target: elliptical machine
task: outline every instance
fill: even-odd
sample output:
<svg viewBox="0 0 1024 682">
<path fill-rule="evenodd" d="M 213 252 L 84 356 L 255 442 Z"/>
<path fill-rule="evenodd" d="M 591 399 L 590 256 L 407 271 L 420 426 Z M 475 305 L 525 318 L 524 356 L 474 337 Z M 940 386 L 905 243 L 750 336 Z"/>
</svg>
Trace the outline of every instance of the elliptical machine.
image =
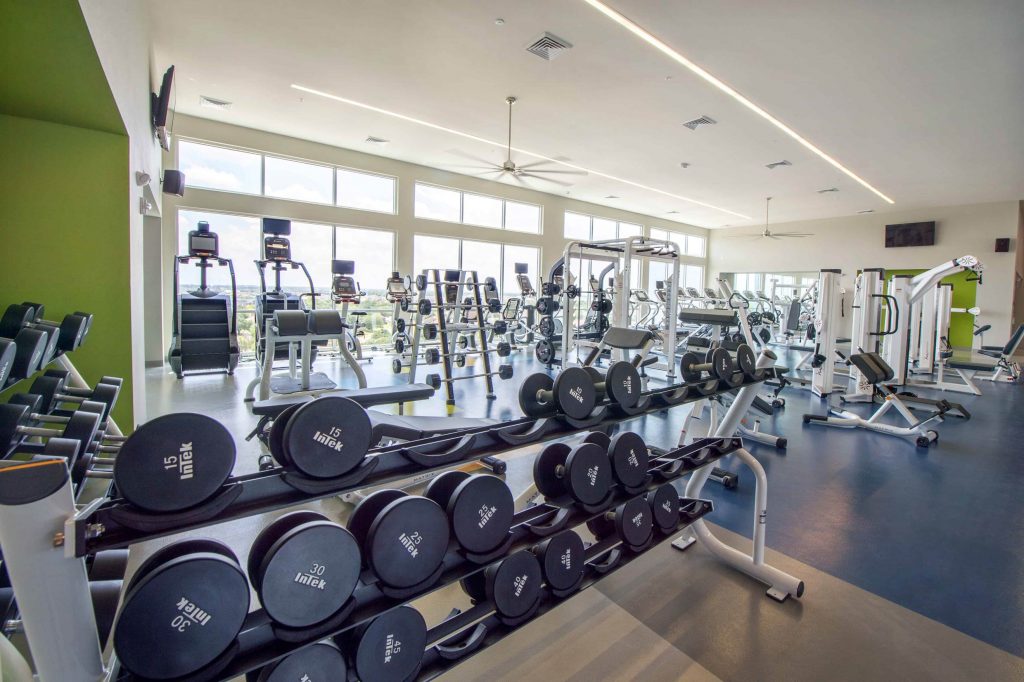
<svg viewBox="0 0 1024 682">
<path fill-rule="evenodd" d="M 198 222 L 197 229 L 189 232 L 188 241 L 189 252 L 187 256 L 176 256 L 174 262 L 174 285 L 175 296 L 172 339 L 167 358 L 169 365 L 180 380 L 186 372 L 222 372 L 232 375 L 239 359 L 239 348 L 237 340 L 237 292 L 235 275 L 231 259 L 219 257 L 219 236 L 210 230 L 209 222 Z M 227 294 L 210 288 L 207 283 L 207 270 L 215 265 L 228 268 L 231 285 L 230 299 Z M 200 284 L 198 289 L 184 292 L 179 291 L 179 266 L 193 261 L 200 270 Z"/>
<path fill-rule="evenodd" d="M 260 280 L 260 292 L 255 301 L 256 353 L 257 361 L 262 364 L 265 351 L 265 333 L 267 320 L 272 318 L 276 310 L 296 310 L 307 311 L 316 308 L 316 291 L 311 275 L 304 264 L 291 259 L 290 243 L 287 237 L 291 231 L 291 221 L 286 219 L 266 218 L 262 218 L 263 247 L 263 259 L 254 261 L 259 272 Z M 299 295 L 285 291 L 281 284 L 281 273 L 287 269 L 303 271 L 310 290 Z M 277 343 L 274 352 L 274 360 L 288 359 L 289 355 L 288 343 Z M 269 266 L 274 274 L 273 290 L 267 290 L 266 271 Z M 310 365 L 316 358 L 318 344 L 323 346 L 324 342 L 317 342 L 311 349 Z M 309 297 L 310 301 L 309 307 L 304 301 L 304 297 Z"/>
</svg>

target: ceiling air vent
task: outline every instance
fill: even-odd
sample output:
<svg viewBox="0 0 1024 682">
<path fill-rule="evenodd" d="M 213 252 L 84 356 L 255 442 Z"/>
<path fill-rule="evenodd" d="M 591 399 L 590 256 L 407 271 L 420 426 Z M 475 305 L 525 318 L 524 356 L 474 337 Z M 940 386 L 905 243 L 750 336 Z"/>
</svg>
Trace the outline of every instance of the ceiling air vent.
<svg viewBox="0 0 1024 682">
<path fill-rule="evenodd" d="M 546 32 L 526 47 L 527 51 L 536 55 L 548 61 L 552 60 L 559 56 L 564 52 L 572 48 L 572 46 L 569 42 L 550 33 Z"/>
<path fill-rule="evenodd" d="M 766 168 L 772 170 L 778 167 L 784 167 L 793 165 L 789 160 L 782 160 L 776 162 L 770 163 L 766 165 Z"/>
<path fill-rule="evenodd" d="M 869 214 L 874 212 L 873 209 L 867 209 L 865 210 L 861 210 L 857 211 L 857 214 Z"/>
<path fill-rule="evenodd" d="M 699 117 L 683 123 L 683 125 L 691 130 L 697 130 L 697 127 L 714 125 L 718 122 L 705 115 Z"/>
<path fill-rule="evenodd" d="M 231 108 L 232 104 L 231 102 L 206 96 L 200 95 L 200 104 L 202 107 L 222 110 L 227 110 Z"/>
<path fill-rule="evenodd" d="M 384 145 L 390 142 L 390 140 L 370 135 L 365 140 L 366 144 L 367 143 L 379 145 Z"/>
<path fill-rule="evenodd" d="M 830 188 L 822 189 L 817 191 L 818 194 L 836 193 L 839 191 L 837 187 L 832 187 Z"/>
</svg>

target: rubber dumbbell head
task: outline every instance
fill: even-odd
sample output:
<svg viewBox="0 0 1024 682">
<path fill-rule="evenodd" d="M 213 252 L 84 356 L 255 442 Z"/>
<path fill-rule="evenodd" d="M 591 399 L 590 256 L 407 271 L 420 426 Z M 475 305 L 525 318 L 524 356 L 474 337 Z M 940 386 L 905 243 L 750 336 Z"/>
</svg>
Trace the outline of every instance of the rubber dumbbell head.
<svg viewBox="0 0 1024 682">
<path fill-rule="evenodd" d="M 410 606 L 401 606 L 384 613 L 365 626 L 358 629 L 348 648 L 352 652 L 350 664 L 359 680 L 372 680 L 376 682 L 407 682 L 415 678 L 421 666 L 426 644 L 427 630 L 425 622 L 421 614 Z"/>
<path fill-rule="evenodd" d="M 348 672 L 345 659 L 338 647 L 328 639 L 298 650 L 260 670 L 254 682 L 294 682 L 304 680 L 315 682 L 321 680 L 345 680 Z"/>
<path fill-rule="evenodd" d="M 483 474 L 472 475 L 462 471 L 450 471 L 434 478 L 424 491 L 424 496 L 436 502 L 447 514 L 450 524 L 451 534 L 463 549 L 476 554 L 485 554 L 499 548 L 508 538 L 514 513 L 514 499 L 506 483 L 497 477 Z"/>
<path fill-rule="evenodd" d="M 312 478 L 325 479 L 341 477 L 350 472 L 362 463 L 372 444 L 372 424 L 364 408 L 350 399 L 337 396 L 324 396 L 309 402 L 290 407 L 277 416 L 270 430 L 268 444 L 274 458 L 279 464 Z"/>
<path fill-rule="evenodd" d="M 529 551 L 524 550 L 514 553 L 480 571 L 475 573 L 460 581 L 462 589 L 478 603 L 486 601 L 492 604 L 497 614 L 504 619 L 513 620 L 524 617 L 536 608 L 540 600 L 542 574 L 541 565 L 537 557 Z"/>
<path fill-rule="evenodd" d="M 585 547 L 582 539 L 574 530 L 564 530 L 546 539 L 533 549 L 540 562 L 545 583 L 558 592 L 574 591 L 583 581 L 585 566 Z"/>
<path fill-rule="evenodd" d="M 549 499 L 557 499 L 568 495 L 577 502 L 586 505 L 595 505 L 603 501 L 608 495 L 612 482 L 611 465 L 607 454 L 604 449 L 591 443 L 582 443 L 572 447 L 563 443 L 552 443 L 545 447 L 534 461 L 534 481 L 539 491 Z"/>
<path fill-rule="evenodd" d="M 642 437 L 631 431 L 623 431 L 612 437 L 608 447 L 608 454 L 611 462 L 614 479 L 628 489 L 635 489 L 644 485 L 647 480 L 649 457 L 648 449 Z"/>
<path fill-rule="evenodd" d="M 614 534 L 628 548 L 636 550 L 645 547 L 652 538 L 654 525 L 652 508 L 644 497 L 634 497 L 621 505 L 587 522 L 588 527 L 599 540 Z"/>
<path fill-rule="evenodd" d="M 649 492 L 644 497 L 652 509 L 654 524 L 663 534 L 673 533 L 678 526 L 680 519 L 679 515 L 680 505 L 679 495 L 672 483 L 666 483 Z"/>
</svg>

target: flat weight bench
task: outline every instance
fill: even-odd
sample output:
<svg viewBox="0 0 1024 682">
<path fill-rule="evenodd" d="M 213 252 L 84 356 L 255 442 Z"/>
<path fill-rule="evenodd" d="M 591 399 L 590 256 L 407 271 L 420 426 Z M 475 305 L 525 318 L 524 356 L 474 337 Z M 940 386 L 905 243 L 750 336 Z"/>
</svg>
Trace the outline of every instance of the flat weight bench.
<svg viewBox="0 0 1024 682">
<path fill-rule="evenodd" d="M 1000 361 L 994 361 L 985 356 L 971 353 L 963 353 L 953 352 L 937 364 L 936 373 L 936 380 L 934 384 L 921 383 L 923 386 L 944 390 L 981 395 L 981 389 L 973 382 L 979 372 L 987 372 L 989 376 L 995 376 L 1000 366 Z M 953 371 L 961 381 L 947 381 L 945 374 L 947 369 Z"/>
<path fill-rule="evenodd" d="M 1017 327 L 1007 343 L 1003 346 L 982 346 L 978 353 L 983 356 L 997 358 L 997 366 L 991 374 L 974 377 L 981 380 L 1018 382 L 1021 374 L 1019 366 L 1012 360 L 1024 339 L 1024 324 Z M 988 325 L 981 327 L 976 333 L 983 331 Z"/>
<path fill-rule="evenodd" d="M 364 407 L 408 402 L 426 399 L 434 395 L 435 389 L 427 384 L 408 384 L 404 385 L 375 387 L 325 392 L 320 396 L 333 396 L 349 398 Z M 256 416 L 272 419 L 291 406 L 302 404 L 314 400 L 316 396 L 305 395 L 301 396 L 290 396 L 253 402 L 252 413 Z"/>
</svg>

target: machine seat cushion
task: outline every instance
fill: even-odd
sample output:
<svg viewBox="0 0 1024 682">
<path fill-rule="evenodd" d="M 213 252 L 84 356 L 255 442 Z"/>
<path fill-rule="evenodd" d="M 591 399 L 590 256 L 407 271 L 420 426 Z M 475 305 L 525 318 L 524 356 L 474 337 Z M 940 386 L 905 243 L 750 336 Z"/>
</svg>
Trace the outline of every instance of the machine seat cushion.
<svg viewBox="0 0 1024 682">
<path fill-rule="evenodd" d="M 994 371 L 998 366 L 998 362 L 993 362 L 987 359 L 969 355 L 953 355 L 955 356 L 945 361 L 945 365 L 950 368 L 980 371 Z"/>
<path fill-rule="evenodd" d="M 612 326 L 607 330 L 602 340 L 605 345 L 612 348 L 630 350 L 643 348 L 647 344 L 654 338 L 654 334 L 650 330 L 616 327 Z"/>
<path fill-rule="evenodd" d="M 736 311 L 729 309 L 722 310 L 718 309 L 709 309 L 687 308 L 680 311 L 678 315 L 678 320 L 683 323 L 708 324 L 715 325 L 736 326 L 738 322 Z"/>
<path fill-rule="evenodd" d="M 433 396 L 435 389 L 427 384 L 405 384 L 397 386 L 372 387 L 361 389 L 345 389 L 337 391 L 323 392 L 321 396 L 336 396 L 350 398 L 364 407 L 427 399 Z M 307 395 L 302 396 L 279 398 L 253 402 L 252 413 L 258 416 L 276 416 L 285 409 L 293 405 L 300 404 L 313 400 L 314 396 Z"/>
</svg>

